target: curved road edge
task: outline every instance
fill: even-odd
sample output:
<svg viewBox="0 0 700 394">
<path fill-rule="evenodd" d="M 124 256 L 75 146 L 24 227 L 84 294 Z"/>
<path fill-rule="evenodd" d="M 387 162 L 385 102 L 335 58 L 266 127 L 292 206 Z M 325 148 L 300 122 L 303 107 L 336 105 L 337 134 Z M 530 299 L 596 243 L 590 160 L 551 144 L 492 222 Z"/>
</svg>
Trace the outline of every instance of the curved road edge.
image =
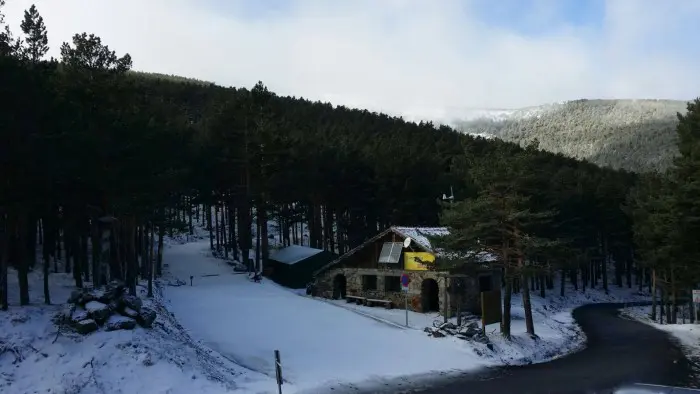
<svg viewBox="0 0 700 394">
<path fill-rule="evenodd" d="M 572 315 L 586 337 L 586 344 L 584 348 L 546 362 L 520 366 L 508 366 L 488 368 L 475 372 L 457 374 L 444 374 L 409 377 L 404 379 L 384 382 L 371 388 L 365 393 L 377 393 L 478 394 L 500 393 L 547 394 L 594 394 L 610 393 L 622 386 L 637 383 L 686 387 L 693 381 L 691 365 L 680 348 L 679 343 L 666 332 L 639 321 L 620 317 L 619 309 L 637 306 L 648 306 L 651 302 L 630 302 L 626 303 L 605 303 L 584 305 L 573 310 Z M 365 392 L 355 387 L 354 393 Z"/>
</svg>

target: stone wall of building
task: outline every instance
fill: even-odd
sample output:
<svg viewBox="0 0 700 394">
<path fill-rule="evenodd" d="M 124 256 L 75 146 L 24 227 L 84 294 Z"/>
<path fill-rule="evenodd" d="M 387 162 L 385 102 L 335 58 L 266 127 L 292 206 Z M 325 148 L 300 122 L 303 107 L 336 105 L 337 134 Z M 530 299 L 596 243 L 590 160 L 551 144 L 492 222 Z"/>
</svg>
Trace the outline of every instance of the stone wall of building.
<svg viewBox="0 0 700 394">
<path fill-rule="evenodd" d="M 427 271 L 411 271 L 380 269 L 352 268 L 336 268 L 323 273 L 316 280 L 318 295 L 327 298 L 334 298 L 334 280 L 339 275 L 344 275 L 346 286 L 346 295 L 351 295 L 375 299 L 390 300 L 395 307 L 404 307 L 408 295 L 408 309 L 423 313 L 421 296 L 423 280 L 431 279 L 436 281 L 438 289 L 439 308 L 441 313 L 445 310 L 446 301 L 449 315 L 454 314 L 461 303 L 462 310 L 476 312 L 479 307 L 479 297 L 478 282 L 476 278 L 464 275 L 453 276 L 445 272 Z M 405 273 L 409 274 L 410 280 L 408 294 L 401 291 L 385 291 L 385 277 L 390 276 L 400 276 Z M 377 278 L 376 290 L 363 290 L 363 275 L 371 275 Z M 455 283 L 456 278 L 460 278 L 463 284 L 459 290 L 445 287 Z M 340 294 L 336 291 L 335 298 L 340 298 Z"/>
</svg>

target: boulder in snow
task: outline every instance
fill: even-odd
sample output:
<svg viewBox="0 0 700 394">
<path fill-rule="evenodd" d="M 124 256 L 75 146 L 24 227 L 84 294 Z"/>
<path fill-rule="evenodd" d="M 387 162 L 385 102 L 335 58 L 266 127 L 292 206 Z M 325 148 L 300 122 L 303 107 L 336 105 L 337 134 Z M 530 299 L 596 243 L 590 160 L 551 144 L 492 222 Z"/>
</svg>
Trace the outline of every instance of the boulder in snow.
<svg viewBox="0 0 700 394">
<path fill-rule="evenodd" d="M 154 309 L 144 307 L 143 302 L 139 297 L 126 294 L 126 287 L 122 282 L 114 281 L 99 289 L 78 289 L 72 292 L 64 309 L 55 316 L 54 320 L 55 324 L 64 324 L 73 327 L 82 334 L 87 334 L 104 325 L 106 331 L 135 328 L 136 324 L 149 329 L 157 317 Z"/>
<path fill-rule="evenodd" d="M 108 296 L 111 301 L 117 299 L 123 295 L 126 288 L 125 284 L 121 282 L 117 281 L 111 281 L 105 288 L 105 295 Z"/>
<path fill-rule="evenodd" d="M 141 299 L 135 296 L 129 295 L 130 294 L 125 294 L 121 296 L 121 301 L 122 305 L 126 308 L 129 308 L 137 312 L 140 312 L 143 305 L 143 303 Z"/>
<path fill-rule="evenodd" d="M 151 328 L 153 323 L 156 318 L 156 312 L 151 309 L 147 308 L 143 308 L 138 314 L 137 320 L 140 325 L 145 328 Z"/>
<path fill-rule="evenodd" d="M 81 321 L 86 320 L 90 318 L 88 314 L 88 312 L 83 309 L 74 309 L 71 315 L 71 323 L 77 323 Z"/>
<path fill-rule="evenodd" d="M 123 309 L 122 314 L 123 315 L 130 318 L 134 319 L 138 318 L 139 313 L 130 308 L 127 307 Z"/>
<path fill-rule="evenodd" d="M 120 304 L 118 300 L 111 300 L 108 304 L 108 306 L 111 312 L 113 313 L 119 311 L 120 307 Z"/>
<path fill-rule="evenodd" d="M 72 304 L 64 304 L 59 311 L 55 315 L 53 320 L 55 324 L 70 324 L 73 314 L 76 309 L 76 305 Z"/>
<path fill-rule="evenodd" d="M 105 331 L 126 330 L 130 330 L 134 329 L 136 325 L 136 321 L 130 318 L 124 316 L 116 315 L 111 315 L 105 324 Z"/>
<path fill-rule="evenodd" d="M 84 289 L 77 289 L 72 292 L 68 300 L 68 303 L 76 304 L 82 306 L 91 301 L 95 300 L 95 296 L 91 294 L 91 293 Z"/>
<path fill-rule="evenodd" d="M 99 327 L 96 321 L 92 319 L 85 319 L 87 320 L 82 320 L 75 323 L 74 326 L 77 331 L 81 334 L 85 335 L 90 333 L 96 331 Z"/>
<path fill-rule="evenodd" d="M 107 321 L 111 314 L 112 313 L 107 305 L 98 301 L 90 301 L 84 306 L 90 316 L 97 322 L 101 324 Z"/>
</svg>

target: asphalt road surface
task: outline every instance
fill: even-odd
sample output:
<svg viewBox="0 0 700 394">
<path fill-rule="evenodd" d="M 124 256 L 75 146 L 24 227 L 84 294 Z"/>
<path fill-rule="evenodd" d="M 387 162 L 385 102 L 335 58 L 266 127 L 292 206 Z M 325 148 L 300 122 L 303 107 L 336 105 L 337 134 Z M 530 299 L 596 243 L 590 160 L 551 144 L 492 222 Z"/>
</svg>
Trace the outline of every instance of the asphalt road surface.
<svg viewBox="0 0 700 394">
<path fill-rule="evenodd" d="M 619 317 L 617 311 L 624 304 L 598 304 L 578 308 L 572 313 L 588 337 L 587 347 L 581 351 L 550 362 L 525 366 L 496 368 L 475 374 L 470 374 L 438 382 L 414 391 L 404 388 L 403 392 L 412 392 L 430 394 L 590 394 L 612 393 L 615 388 L 632 383 L 643 383 L 687 387 L 693 381 L 691 364 L 684 356 L 674 341 L 665 333 L 642 323 Z"/>
</svg>

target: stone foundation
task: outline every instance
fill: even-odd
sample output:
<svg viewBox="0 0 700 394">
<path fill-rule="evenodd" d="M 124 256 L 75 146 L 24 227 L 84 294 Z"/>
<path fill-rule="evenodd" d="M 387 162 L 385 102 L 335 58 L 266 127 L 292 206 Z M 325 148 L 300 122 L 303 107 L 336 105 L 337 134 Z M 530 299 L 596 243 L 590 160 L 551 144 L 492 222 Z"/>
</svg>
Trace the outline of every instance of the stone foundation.
<svg viewBox="0 0 700 394">
<path fill-rule="evenodd" d="M 448 316 L 456 312 L 461 298 L 462 310 L 476 312 L 479 305 L 477 282 L 475 278 L 462 275 L 458 276 L 450 275 L 444 272 L 428 271 L 412 271 L 377 269 L 353 268 L 336 268 L 323 273 L 316 279 L 316 285 L 320 296 L 327 298 L 341 298 L 342 294 L 336 288 L 334 293 L 334 280 L 339 275 L 344 275 L 346 295 L 350 295 L 392 301 L 394 307 L 403 308 L 406 301 L 404 297 L 408 296 L 408 308 L 417 312 L 423 312 L 422 307 L 422 285 L 424 280 L 431 279 L 437 282 L 439 306 L 441 314 L 444 310 L 447 302 Z M 405 273 L 410 277 L 408 293 L 401 291 L 385 291 L 385 276 L 400 276 Z M 376 290 L 363 290 L 363 275 L 376 276 Z M 453 283 L 455 277 L 461 278 L 463 285 L 458 295 L 456 291 L 446 291 L 446 285 Z"/>
</svg>

